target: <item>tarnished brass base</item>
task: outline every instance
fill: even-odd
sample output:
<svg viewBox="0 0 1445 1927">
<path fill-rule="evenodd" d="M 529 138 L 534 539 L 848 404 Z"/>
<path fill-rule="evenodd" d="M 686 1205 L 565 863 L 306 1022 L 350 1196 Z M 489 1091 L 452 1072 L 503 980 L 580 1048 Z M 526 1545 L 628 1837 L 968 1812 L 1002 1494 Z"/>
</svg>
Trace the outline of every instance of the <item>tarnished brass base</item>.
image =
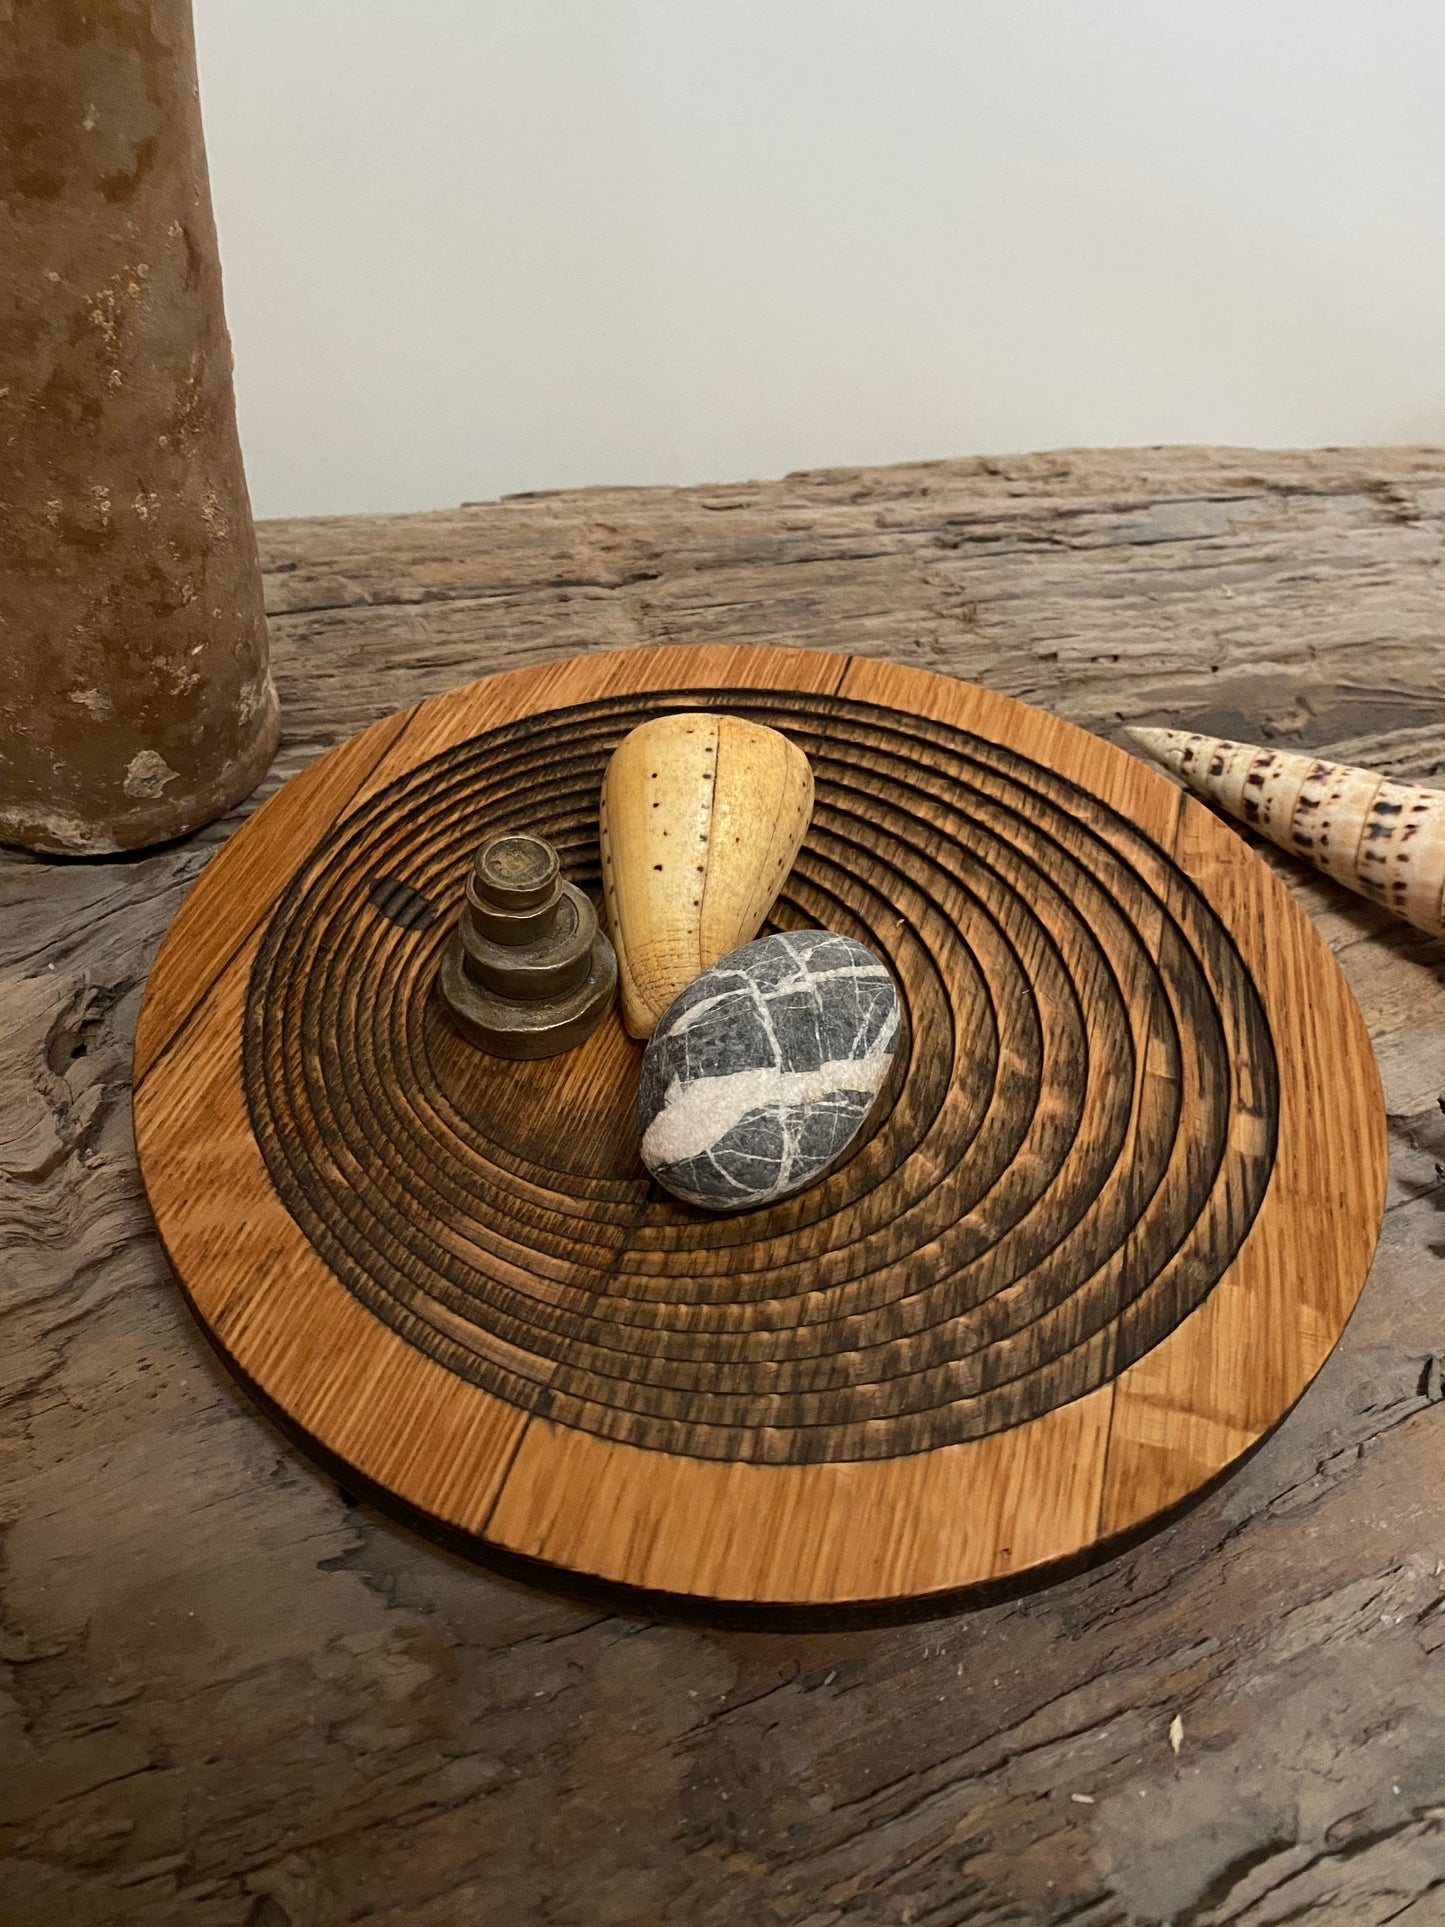
<svg viewBox="0 0 1445 1927">
<path fill-rule="evenodd" d="M 467 1039 L 490 1054 L 517 1059 L 545 1058 L 571 1049 L 591 1035 L 610 1009 L 617 988 L 617 959 L 588 898 L 561 877 L 556 850 L 541 837 L 510 833 L 490 838 L 477 853 L 466 887 L 466 899 L 457 928 L 444 953 L 436 981 L 452 1020 Z"/>
</svg>

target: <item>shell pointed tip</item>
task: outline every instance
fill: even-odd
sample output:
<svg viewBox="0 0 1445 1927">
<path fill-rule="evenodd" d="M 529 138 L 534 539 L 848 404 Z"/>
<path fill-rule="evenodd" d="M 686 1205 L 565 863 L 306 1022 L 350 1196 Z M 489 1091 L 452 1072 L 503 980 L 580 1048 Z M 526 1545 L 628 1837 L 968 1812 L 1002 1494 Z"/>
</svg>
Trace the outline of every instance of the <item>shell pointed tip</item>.
<svg viewBox="0 0 1445 1927">
<path fill-rule="evenodd" d="M 1127 725 L 1124 732 L 1131 743 L 1154 761 L 1172 769 L 1177 769 L 1180 745 L 1184 738 L 1182 732 L 1158 727 Z"/>
</svg>

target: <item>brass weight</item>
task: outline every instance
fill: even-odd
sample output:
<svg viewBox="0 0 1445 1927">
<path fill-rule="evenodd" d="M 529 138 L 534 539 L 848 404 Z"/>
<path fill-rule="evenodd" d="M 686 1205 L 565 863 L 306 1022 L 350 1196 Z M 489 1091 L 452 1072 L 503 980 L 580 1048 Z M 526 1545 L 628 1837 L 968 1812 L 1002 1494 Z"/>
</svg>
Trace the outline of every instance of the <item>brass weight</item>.
<svg viewBox="0 0 1445 1927">
<path fill-rule="evenodd" d="M 533 1060 L 559 1054 L 583 1042 L 600 1024 L 615 999 L 617 960 L 588 897 L 561 877 L 557 852 L 545 838 L 506 832 L 485 841 L 473 860 L 458 926 L 446 948 L 438 973 L 439 989 L 453 1022 L 468 1040 L 494 1056 Z"/>
</svg>

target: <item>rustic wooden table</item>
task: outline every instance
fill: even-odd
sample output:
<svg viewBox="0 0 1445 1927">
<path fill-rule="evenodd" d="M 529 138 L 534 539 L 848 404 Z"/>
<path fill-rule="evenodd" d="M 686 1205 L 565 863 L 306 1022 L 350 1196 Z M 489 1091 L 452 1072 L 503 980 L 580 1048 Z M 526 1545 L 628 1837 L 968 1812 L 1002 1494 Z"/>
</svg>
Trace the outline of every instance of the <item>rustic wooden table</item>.
<svg viewBox="0 0 1445 1927">
<path fill-rule="evenodd" d="M 0 1916 L 20 1927 L 333 1927 L 602 1927 L 1029 1923 L 1364 1927 L 1445 1921 L 1445 1423 L 1441 1423 L 1445 950 L 1315 878 L 1289 877 L 1338 954 L 1375 1037 L 1393 1133 L 1390 1206 L 1373 1276 L 1339 1350 L 1294 1413 L 1232 1481 L 1144 1544 L 1022 1601 L 912 1626 L 796 1635 L 652 1623 L 561 1600 L 469 1567 L 358 1505 L 282 1440 L 215 1364 L 166 1272 L 137 1183 L 128 1106 L 129 1049 L 146 968 L 170 916 L 235 819 L 129 862 L 0 862 L 0 1250 L 3 1254 L 4 1723 L 0 1740 Z M 1426 780 L 1445 767 L 1445 451 L 1065 453 L 799 475 L 777 484 L 531 496 L 439 514 L 272 523 L 261 531 L 287 739 L 263 796 L 320 751 L 390 710 L 489 670 L 641 641 L 786 642 L 895 658 L 971 677 L 1104 733 L 1141 720 L 1303 745 Z"/>
</svg>

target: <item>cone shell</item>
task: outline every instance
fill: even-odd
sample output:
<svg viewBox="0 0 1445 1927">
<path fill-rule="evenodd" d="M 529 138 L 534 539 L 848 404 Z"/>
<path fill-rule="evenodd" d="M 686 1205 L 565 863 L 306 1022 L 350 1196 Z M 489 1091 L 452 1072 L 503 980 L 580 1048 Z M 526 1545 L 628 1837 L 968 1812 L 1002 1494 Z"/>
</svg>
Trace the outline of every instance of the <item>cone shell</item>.
<svg viewBox="0 0 1445 1927">
<path fill-rule="evenodd" d="M 806 758 L 796 746 L 774 730 L 724 714 L 686 713 L 656 718 L 631 731 L 612 756 L 602 784 L 600 823 L 604 892 L 609 926 L 617 956 L 623 1020 L 632 1036 L 648 1037 L 672 1000 L 706 968 L 756 935 L 789 873 L 812 816 L 814 779 Z"/>
<path fill-rule="evenodd" d="M 1431 935 L 1445 934 L 1445 794 L 1351 765 L 1180 731 L 1134 727 L 1126 733 L 1151 757 L 1179 776 L 1200 797 L 1217 805 L 1291 853 Z"/>
</svg>

